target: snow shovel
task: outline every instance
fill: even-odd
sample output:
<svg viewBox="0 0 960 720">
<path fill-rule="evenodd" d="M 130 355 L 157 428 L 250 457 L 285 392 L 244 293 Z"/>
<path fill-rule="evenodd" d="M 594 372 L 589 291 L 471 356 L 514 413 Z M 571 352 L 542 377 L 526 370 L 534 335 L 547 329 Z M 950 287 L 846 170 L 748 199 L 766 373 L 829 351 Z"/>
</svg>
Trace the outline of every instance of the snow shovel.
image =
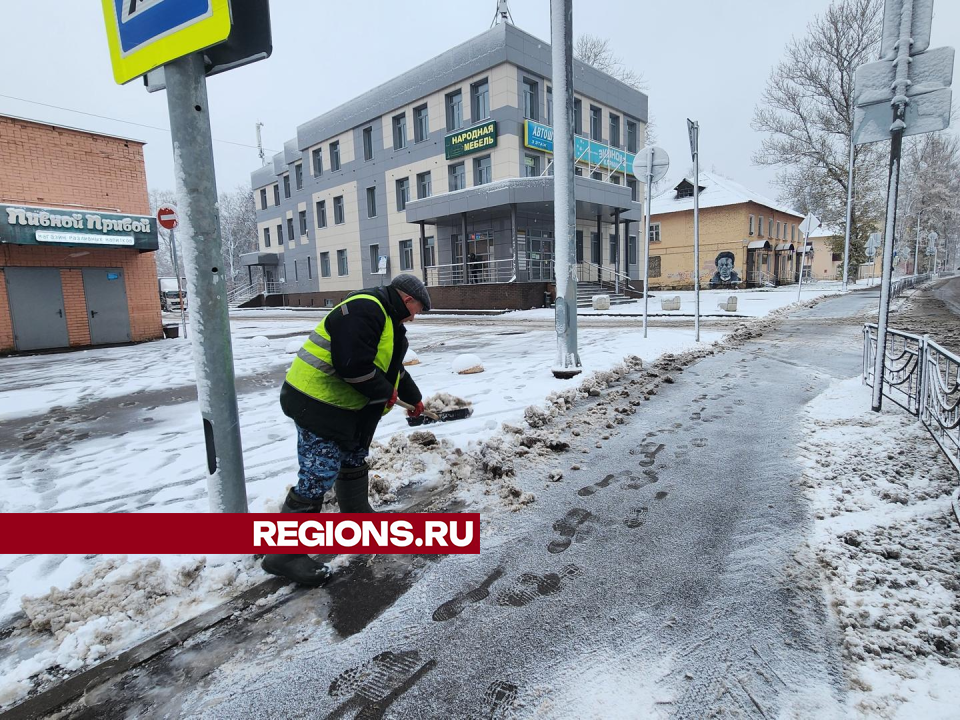
<svg viewBox="0 0 960 720">
<path fill-rule="evenodd" d="M 425 409 L 420 417 L 413 417 L 407 416 L 408 425 L 412 427 L 439 422 L 444 422 L 469 418 L 472 414 L 472 408 L 461 408 L 458 409 L 436 413 Z M 414 410 L 414 407 L 398 399 L 396 404 L 400 407 L 406 410 Z"/>
</svg>

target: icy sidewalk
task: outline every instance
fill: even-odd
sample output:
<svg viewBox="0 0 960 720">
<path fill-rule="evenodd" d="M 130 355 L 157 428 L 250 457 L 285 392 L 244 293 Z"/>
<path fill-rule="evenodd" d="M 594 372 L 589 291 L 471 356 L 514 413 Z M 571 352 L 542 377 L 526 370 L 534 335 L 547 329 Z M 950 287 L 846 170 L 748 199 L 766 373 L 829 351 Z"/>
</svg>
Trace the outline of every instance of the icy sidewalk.
<svg viewBox="0 0 960 720">
<path fill-rule="evenodd" d="M 849 711 L 851 716 L 895 718 L 955 718 L 960 707 L 960 532 L 954 519 L 949 498 L 959 479 L 923 426 L 886 399 L 882 415 L 870 411 L 870 392 L 857 377 L 836 382 L 808 405 L 802 461 L 805 465 L 804 479 L 816 518 L 811 543 L 825 575 L 826 588 L 844 637 L 844 654 L 850 688 Z"/>
</svg>

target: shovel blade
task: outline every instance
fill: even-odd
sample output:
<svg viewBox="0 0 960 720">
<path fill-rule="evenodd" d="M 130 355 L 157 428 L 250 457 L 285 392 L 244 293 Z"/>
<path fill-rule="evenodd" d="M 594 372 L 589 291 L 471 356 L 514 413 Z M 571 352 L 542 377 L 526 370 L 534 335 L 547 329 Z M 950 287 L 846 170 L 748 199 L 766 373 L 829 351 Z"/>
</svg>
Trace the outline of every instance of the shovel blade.
<svg viewBox="0 0 960 720">
<path fill-rule="evenodd" d="M 435 420 L 424 415 L 415 418 L 411 417 L 407 417 L 408 425 L 412 427 L 423 425 L 433 424 L 437 422 L 445 422 L 469 418 L 473 412 L 472 408 L 462 408 L 438 413 L 439 419 Z"/>
</svg>

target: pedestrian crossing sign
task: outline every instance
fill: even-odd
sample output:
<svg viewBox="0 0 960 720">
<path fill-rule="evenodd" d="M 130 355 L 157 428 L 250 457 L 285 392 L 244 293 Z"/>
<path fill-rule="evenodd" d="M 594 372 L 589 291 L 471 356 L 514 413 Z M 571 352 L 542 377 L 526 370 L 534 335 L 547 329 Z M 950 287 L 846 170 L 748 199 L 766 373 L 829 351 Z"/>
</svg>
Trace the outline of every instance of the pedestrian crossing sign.
<svg viewBox="0 0 960 720">
<path fill-rule="evenodd" d="M 231 33 L 231 16 L 229 0 L 101 0 L 105 19 L 111 62 L 116 83 L 123 84 L 175 59 L 225 41 Z"/>
</svg>

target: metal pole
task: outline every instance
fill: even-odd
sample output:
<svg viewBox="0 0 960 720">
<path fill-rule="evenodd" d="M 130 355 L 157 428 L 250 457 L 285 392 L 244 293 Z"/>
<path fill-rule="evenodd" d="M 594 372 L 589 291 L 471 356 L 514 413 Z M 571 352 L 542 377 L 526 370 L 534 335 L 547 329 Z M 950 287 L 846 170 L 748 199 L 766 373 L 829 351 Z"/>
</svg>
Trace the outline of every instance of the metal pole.
<svg viewBox="0 0 960 720">
<path fill-rule="evenodd" d="M 164 66 L 177 188 L 192 324 L 197 331 L 193 337 L 198 396 L 203 423 L 207 457 L 209 506 L 212 512 L 246 513 L 247 504 L 226 290 L 226 277 L 222 270 L 221 239 L 217 207 L 218 202 L 203 57 L 199 52 L 170 62 Z"/>
<path fill-rule="evenodd" d="M 801 298 L 802 285 L 803 281 L 803 275 L 805 264 L 805 258 L 809 237 L 810 228 L 809 217 L 810 217 L 808 213 L 808 226 L 804 238 L 804 244 L 801 256 L 801 262 L 798 283 L 798 294 L 797 301 L 799 302 Z"/>
<path fill-rule="evenodd" d="M 846 216 L 845 241 L 844 247 L 842 291 L 846 292 L 848 288 L 848 269 L 850 253 L 851 230 L 853 195 L 854 169 L 854 150 L 855 146 L 853 140 L 852 129 L 851 131 L 849 152 L 848 185 Z"/>
<path fill-rule="evenodd" d="M 171 250 L 173 257 L 174 268 L 177 280 L 178 296 L 180 307 L 181 324 L 183 331 L 183 337 L 187 340 L 187 327 L 183 297 L 183 293 L 181 275 L 175 242 L 175 231 L 171 228 L 170 233 Z"/>
<path fill-rule="evenodd" d="M 695 264 L 694 273 L 695 295 L 695 341 L 700 342 L 700 265 L 699 240 L 699 122 L 694 122 L 695 143 L 694 160 L 694 171 L 695 181 L 693 190 L 694 194 L 694 258 Z"/>
<path fill-rule="evenodd" d="M 614 253 L 615 273 L 615 293 L 619 295 L 620 283 L 620 258 L 619 247 L 620 239 L 619 228 L 620 224 L 619 219 L 619 209 L 614 211 L 614 245 L 615 249 Z"/>
<path fill-rule="evenodd" d="M 919 253 L 920 243 L 921 221 L 921 212 L 918 210 L 917 219 L 917 225 L 915 245 L 914 277 L 919 273 Z"/>
<path fill-rule="evenodd" d="M 574 190 L 574 156 L 573 111 L 574 107 L 573 66 L 572 0 L 551 0 L 551 55 L 554 98 L 560 103 L 555 114 L 554 139 L 554 233 L 556 245 L 556 288 L 555 321 L 558 343 L 556 364 L 552 372 L 557 379 L 573 377 L 582 371 L 577 345 L 577 288 L 575 236 L 576 230 L 576 212 Z"/>
<path fill-rule="evenodd" d="M 882 281 L 878 321 L 877 344 L 874 369 L 874 384 L 872 396 L 872 410 L 878 412 L 882 407 L 884 364 L 891 293 L 894 243 L 903 133 L 905 128 L 906 100 L 905 96 L 908 82 L 910 44 L 913 2 L 905 2 L 901 15 L 900 38 L 898 45 L 898 56 L 896 60 L 896 79 L 894 85 L 894 95 L 902 100 L 894 105 L 893 120 L 891 127 L 891 150 L 889 166 L 886 217 L 884 236 L 884 248 L 882 268 Z"/>
<path fill-rule="evenodd" d="M 646 201 L 643 237 L 643 290 L 644 296 L 643 319 L 643 326 L 644 338 L 647 337 L 648 320 L 649 272 L 649 244 L 650 222 L 652 207 L 653 148 L 649 147 L 644 150 L 647 154 L 646 175 Z"/>
</svg>

